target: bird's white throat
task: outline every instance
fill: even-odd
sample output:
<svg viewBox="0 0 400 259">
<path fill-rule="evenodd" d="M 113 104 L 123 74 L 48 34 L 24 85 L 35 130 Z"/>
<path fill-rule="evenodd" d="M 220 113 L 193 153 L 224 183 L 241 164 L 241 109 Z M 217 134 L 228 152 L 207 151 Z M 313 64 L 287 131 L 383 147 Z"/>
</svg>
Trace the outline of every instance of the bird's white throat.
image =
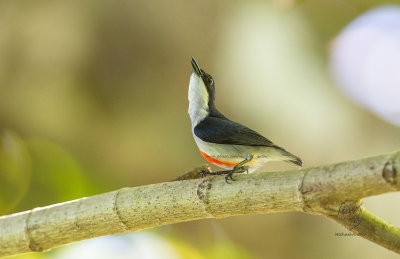
<svg viewBox="0 0 400 259">
<path fill-rule="evenodd" d="M 192 125 L 192 129 L 202 120 L 209 114 L 209 109 L 208 105 L 209 97 L 206 87 L 202 79 L 194 72 L 192 72 L 190 79 L 188 97 L 189 103 L 189 107 L 188 112 L 191 119 Z"/>
</svg>

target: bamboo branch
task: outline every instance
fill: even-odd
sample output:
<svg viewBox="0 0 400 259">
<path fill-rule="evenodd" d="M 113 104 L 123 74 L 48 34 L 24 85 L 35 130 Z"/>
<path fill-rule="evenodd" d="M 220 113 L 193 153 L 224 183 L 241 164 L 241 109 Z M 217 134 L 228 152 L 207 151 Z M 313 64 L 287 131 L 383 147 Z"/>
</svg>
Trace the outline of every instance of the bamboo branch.
<svg viewBox="0 0 400 259">
<path fill-rule="evenodd" d="M 400 151 L 396 153 L 336 164 L 293 171 L 275 172 L 236 175 L 236 181 L 228 185 L 222 177 L 209 177 L 198 179 L 176 181 L 122 189 L 107 193 L 0 217 L 0 256 L 13 255 L 26 252 L 45 250 L 72 242 L 99 236 L 138 230 L 169 224 L 207 218 L 219 218 L 239 215 L 294 211 L 324 215 L 348 227 L 348 225 L 338 219 L 338 210 L 344 200 L 358 201 L 365 197 L 400 190 Z M 362 208 L 363 221 L 350 231 L 400 254 L 400 229 L 381 220 Z"/>
</svg>

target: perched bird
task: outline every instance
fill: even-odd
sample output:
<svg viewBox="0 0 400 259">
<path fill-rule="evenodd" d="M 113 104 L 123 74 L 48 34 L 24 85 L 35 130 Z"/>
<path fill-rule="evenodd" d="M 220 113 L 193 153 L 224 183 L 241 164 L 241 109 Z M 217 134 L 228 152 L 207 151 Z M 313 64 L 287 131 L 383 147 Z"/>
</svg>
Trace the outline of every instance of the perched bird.
<svg viewBox="0 0 400 259">
<path fill-rule="evenodd" d="M 234 180 L 231 176 L 235 173 L 241 173 L 246 171 L 250 173 L 255 171 L 269 161 L 287 161 L 302 167 L 302 162 L 300 158 L 286 151 L 258 133 L 250 129 L 245 126 L 230 120 L 217 110 L 215 106 L 215 83 L 211 75 L 208 74 L 201 68 L 193 57 L 191 61 L 192 69 L 188 91 L 189 107 L 188 112 L 191 120 L 193 137 L 201 153 L 209 162 L 229 170 L 216 172 L 204 172 L 204 174 L 215 175 L 220 175 L 225 174 L 225 181 Z"/>
</svg>

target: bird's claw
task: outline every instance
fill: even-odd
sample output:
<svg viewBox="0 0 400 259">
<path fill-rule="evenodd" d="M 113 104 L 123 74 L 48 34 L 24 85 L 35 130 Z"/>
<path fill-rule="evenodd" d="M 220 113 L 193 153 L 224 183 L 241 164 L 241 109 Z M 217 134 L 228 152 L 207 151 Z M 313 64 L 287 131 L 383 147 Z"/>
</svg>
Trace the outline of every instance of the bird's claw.
<svg viewBox="0 0 400 259">
<path fill-rule="evenodd" d="M 232 170 L 215 172 L 208 172 L 203 170 L 199 172 L 200 177 L 204 177 L 208 175 L 215 175 L 213 176 L 225 174 L 225 179 L 226 183 L 230 184 L 231 182 L 229 181 L 237 181 L 233 178 L 233 174 L 236 173 L 242 173 L 246 171 L 248 174 L 248 167 L 246 166 L 242 166 L 238 167 L 234 167 Z"/>
<path fill-rule="evenodd" d="M 225 179 L 226 183 L 230 184 L 231 183 L 227 180 L 235 181 L 237 180 L 233 179 L 233 175 L 234 171 L 233 169 L 232 171 L 228 173 L 225 177 Z"/>
<path fill-rule="evenodd" d="M 225 181 L 229 184 L 230 184 L 229 180 L 234 181 L 236 181 L 236 179 L 233 179 L 233 174 L 236 173 L 241 173 L 246 172 L 247 174 L 249 173 L 248 170 L 248 166 L 240 166 L 242 167 L 237 167 L 232 169 L 231 171 L 227 173 L 225 177 Z"/>
</svg>

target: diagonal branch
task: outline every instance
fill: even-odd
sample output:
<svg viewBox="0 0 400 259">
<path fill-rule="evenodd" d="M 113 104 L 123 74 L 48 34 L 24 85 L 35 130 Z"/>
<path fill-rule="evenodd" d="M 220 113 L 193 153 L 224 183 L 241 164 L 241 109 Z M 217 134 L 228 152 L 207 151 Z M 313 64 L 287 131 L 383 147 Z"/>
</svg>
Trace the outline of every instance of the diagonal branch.
<svg viewBox="0 0 400 259">
<path fill-rule="evenodd" d="M 400 254 L 400 228 L 396 227 L 374 215 L 370 212 L 364 208 L 362 208 L 362 220 L 360 225 L 350 231 L 359 236 L 361 236 L 375 243 L 379 244 L 388 249 Z M 337 216 L 327 216 L 337 222 L 341 224 L 343 223 L 339 221 Z"/>
<path fill-rule="evenodd" d="M 227 185 L 223 177 L 210 177 L 198 179 L 182 180 L 122 189 L 107 193 L 0 217 L 0 256 L 4 256 L 33 251 L 41 251 L 72 242 L 99 236 L 138 230 L 169 224 L 207 218 L 219 218 L 239 215 L 294 211 L 324 215 L 347 226 L 345 222 L 338 220 L 338 211 L 344 200 L 358 201 L 365 197 L 400 190 L 400 151 L 396 153 L 336 164 L 293 171 L 260 173 L 236 176 L 237 181 Z M 363 221 L 350 231 L 400 254 L 400 229 L 381 220 L 362 208 Z"/>
</svg>

